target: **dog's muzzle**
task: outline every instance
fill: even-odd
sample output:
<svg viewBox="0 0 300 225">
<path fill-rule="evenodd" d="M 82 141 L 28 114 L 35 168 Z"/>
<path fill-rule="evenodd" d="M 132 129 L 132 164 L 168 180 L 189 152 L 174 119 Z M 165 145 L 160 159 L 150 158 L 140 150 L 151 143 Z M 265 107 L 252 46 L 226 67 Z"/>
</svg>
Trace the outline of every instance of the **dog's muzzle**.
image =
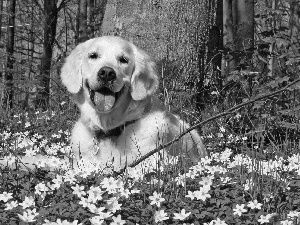
<svg viewBox="0 0 300 225">
<path fill-rule="evenodd" d="M 97 110 L 101 112 L 105 112 L 111 110 L 114 106 L 122 93 L 124 87 L 118 92 L 114 92 L 113 90 L 114 82 L 116 79 L 116 74 L 114 70 L 112 68 L 108 67 L 102 67 L 99 71 L 97 75 L 98 75 L 98 83 L 95 85 L 89 85 L 89 81 L 86 81 L 86 85 L 88 89 L 90 98 L 91 101 Z"/>
</svg>

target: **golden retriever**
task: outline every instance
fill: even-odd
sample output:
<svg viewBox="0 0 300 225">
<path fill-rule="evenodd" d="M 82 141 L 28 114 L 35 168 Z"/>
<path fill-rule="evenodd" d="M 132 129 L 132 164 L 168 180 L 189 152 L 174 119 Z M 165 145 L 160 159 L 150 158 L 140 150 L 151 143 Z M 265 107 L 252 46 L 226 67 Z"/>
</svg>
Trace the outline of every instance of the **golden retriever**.
<svg viewBox="0 0 300 225">
<path fill-rule="evenodd" d="M 176 116 L 166 111 L 154 94 L 158 86 L 158 77 L 154 61 L 143 51 L 131 43 L 119 37 L 113 36 L 105 36 L 89 40 L 78 45 L 67 58 L 61 70 L 61 79 L 80 110 L 81 114 L 72 131 L 71 138 L 71 143 L 74 154 L 73 166 L 76 168 L 87 164 L 104 168 L 108 165 L 112 165 L 111 169 L 117 171 L 132 163 L 160 145 L 172 140 L 183 131 L 188 128 L 188 124 L 181 120 Z M 189 157 L 195 164 L 202 157 L 207 155 L 199 134 L 193 130 L 165 149 L 160 151 L 160 156 L 166 158 L 183 154 Z M 24 156 L 22 160 L 30 168 L 40 160 L 47 160 L 47 157 L 38 155 L 33 158 Z"/>
<path fill-rule="evenodd" d="M 184 122 L 174 115 L 166 111 L 154 95 L 159 83 L 155 63 L 149 55 L 131 43 L 119 37 L 113 36 L 104 36 L 92 39 L 78 45 L 67 58 L 61 72 L 61 80 L 71 94 L 81 113 L 80 118 L 73 128 L 71 138 L 72 148 L 75 154 L 74 167 L 80 162 L 89 162 L 104 166 L 111 163 L 115 170 L 118 170 L 140 158 L 161 144 L 167 143 L 183 131 L 188 128 L 188 124 Z M 207 154 L 198 133 L 194 130 L 187 134 L 179 141 L 161 151 L 165 157 L 177 155 L 182 153 L 187 155 L 195 162 Z"/>
</svg>

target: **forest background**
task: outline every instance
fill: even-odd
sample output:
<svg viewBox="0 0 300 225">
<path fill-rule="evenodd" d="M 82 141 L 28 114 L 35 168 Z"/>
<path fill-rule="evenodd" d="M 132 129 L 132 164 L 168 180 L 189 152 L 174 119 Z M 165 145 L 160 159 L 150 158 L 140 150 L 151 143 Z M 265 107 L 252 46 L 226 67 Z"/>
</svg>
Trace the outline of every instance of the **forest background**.
<svg viewBox="0 0 300 225">
<path fill-rule="evenodd" d="M 79 0 L 42 1 L 36 0 L 0 0 L 0 7 L 0 49 L 1 58 L 0 65 L 0 75 L 1 105 L 10 108 L 34 109 L 38 108 L 59 107 L 61 102 L 67 98 L 59 79 L 60 70 L 65 58 L 77 44 L 90 38 L 103 35 L 120 35 L 148 52 L 157 61 L 162 80 L 159 95 L 174 106 L 187 107 L 197 114 L 207 106 L 221 101 L 233 105 L 247 98 L 258 95 L 294 80 L 299 76 L 299 2 L 295 0 L 241 1 L 217 0 L 195 1 L 180 0 L 176 1 L 142 0 L 135 1 Z"/>
<path fill-rule="evenodd" d="M 300 109 L 299 77 L 300 63 L 300 4 L 299 0 L 126 0 L 0 0 L 0 157 L 9 157 L 37 150 L 45 154 L 62 157 L 69 146 L 69 132 L 79 114 L 58 76 L 65 59 L 77 44 L 91 38 L 104 35 L 119 35 L 148 52 L 156 61 L 160 79 L 160 86 L 157 94 L 168 109 L 184 118 L 200 131 L 211 158 L 203 161 L 205 167 L 196 172 L 179 163 L 173 167 L 166 167 L 164 172 L 158 170 L 131 186 L 142 191 L 137 195 L 133 190 L 131 199 L 121 197 L 122 209 L 111 209 L 106 199 L 113 197 L 103 192 L 106 200 L 98 201 L 97 206 L 106 206 L 106 212 L 114 212 L 104 219 L 114 225 L 121 214 L 128 224 L 147 224 L 152 223 L 179 224 L 183 221 L 196 224 L 299 224 L 300 195 L 299 185 L 300 167 L 299 141 Z M 19 171 L 1 167 L 0 186 L 0 221 L 6 224 L 26 224 L 38 220 L 37 224 L 48 224 L 45 220 L 56 221 L 49 224 L 61 224 L 60 219 L 91 223 L 91 218 L 95 216 L 94 205 L 90 203 L 90 209 L 81 204 L 73 192 L 74 188 L 65 172 L 61 171 L 64 181 L 61 185 L 55 186 L 59 176 L 41 170 L 33 171 Z M 105 189 L 101 182 L 107 178 L 96 176 L 92 180 L 76 176 L 77 183 L 85 185 L 88 191 L 93 184 Z M 149 199 L 157 194 L 154 189 L 165 197 L 160 209 L 160 201 L 155 207 Z M 20 205 L 29 197 L 34 196 L 36 205 L 26 209 Z M 44 189 L 45 199 L 35 191 L 50 181 L 53 189 Z M 172 217 L 177 212 L 184 214 L 184 218 Z M 103 224 L 100 216 L 94 224 Z M 184 209 L 191 213 L 187 218 Z M 170 218 L 165 217 L 164 209 Z"/>
</svg>

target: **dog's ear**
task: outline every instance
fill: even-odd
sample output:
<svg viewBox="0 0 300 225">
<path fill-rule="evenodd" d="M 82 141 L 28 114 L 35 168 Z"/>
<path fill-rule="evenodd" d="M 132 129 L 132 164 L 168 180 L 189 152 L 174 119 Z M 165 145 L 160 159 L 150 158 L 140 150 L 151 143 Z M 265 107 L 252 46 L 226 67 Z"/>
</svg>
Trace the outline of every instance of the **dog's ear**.
<svg viewBox="0 0 300 225">
<path fill-rule="evenodd" d="M 82 86 L 82 78 L 83 80 L 82 73 L 82 61 L 84 56 L 83 54 L 87 46 L 92 40 L 92 39 L 77 45 L 75 49 L 71 51 L 70 55 L 67 57 L 65 62 L 61 70 L 61 78 L 62 82 L 67 88 L 69 92 L 74 94 L 79 92 Z"/>
<path fill-rule="evenodd" d="M 156 67 L 156 65 L 152 58 L 145 52 L 138 48 L 134 46 L 135 62 L 135 66 L 134 71 L 131 78 L 131 95 L 134 100 L 141 100 L 154 93 L 156 90 L 158 86 L 158 77 Z"/>
</svg>

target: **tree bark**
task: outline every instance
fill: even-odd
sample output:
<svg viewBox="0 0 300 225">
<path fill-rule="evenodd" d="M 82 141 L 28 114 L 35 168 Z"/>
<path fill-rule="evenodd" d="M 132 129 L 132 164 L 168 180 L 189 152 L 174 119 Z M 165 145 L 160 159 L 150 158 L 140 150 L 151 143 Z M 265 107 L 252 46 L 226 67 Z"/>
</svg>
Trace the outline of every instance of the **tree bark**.
<svg viewBox="0 0 300 225">
<path fill-rule="evenodd" d="M 225 53 L 222 64 L 222 73 L 226 75 L 237 68 L 244 58 L 246 63 L 251 58 L 253 50 L 254 30 L 254 0 L 223 0 L 223 27 L 224 33 L 223 40 L 225 51 Z"/>
<path fill-rule="evenodd" d="M 0 0 L 0 27 L 2 27 L 2 22 L 3 6 L 3 0 Z M 3 68 L 0 68 L 0 78 L 2 82 L 3 76 L 3 72 L 5 72 L 1 69 Z M 4 92 L 0 90 L 0 103 L 1 105 L 2 99 L 3 93 L 1 92 Z M 0 28 L 0 40 L 1 42 L 2 32 L 1 33 L 2 29 Z"/>
<path fill-rule="evenodd" d="M 98 1 L 96 0 L 97 4 L 96 6 L 98 19 L 96 21 L 94 27 L 94 34 L 97 34 L 98 32 L 99 36 L 102 32 L 101 31 L 104 17 L 106 9 L 107 1 L 108 0 L 98 0 Z"/>
<path fill-rule="evenodd" d="M 222 56 L 221 51 L 223 48 L 223 6 L 222 1 L 217 0 L 216 16 L 216 20 L 215 24 L 211 29 L 209 35 L 208 55 L 210 55 L 209 59 L 211 59 L 212 60 L 213 72 L 215 75 L 217 83 L 218 89 L 221 90 L 223 84 L 223 80 L 221 72 L 222 62 Z"/>
<path fill-rule="evenodd" d="M 269 58 L 267 67 L 268 69 L 268 75 L 269 77 L 273 77 L 274 71 L 274 56 L 273 52 L 274 54 L 275 43 L 270 43 L 269 50 Z M 275 16 L 272 16 L 274 17 L 270 19 L 271 21 L 271 29 L 276 29 L 276 23 Z M 274 0 L 272 2 L 272 11 L 275 12 L 276 8 L 276 1 Z"/>
<path fill-rule="evenodd" d="M 84 41 L 88 40 L 87 25 L 87 0 L 79 0 L 79 9 L 78 22 L 79 28 L 78 26 L 79 32 L 78 32 L 79 34 L 78 43 L 84 42 Z"/>
<path fill-rule="evenodd" d="M 0 0 L 0 27 L 2 27 L 2 22 L 3 8 L 3 0 Z M 0 29 L 0 41 L 1 39 L 2 33 L 2 29 Z"/>
<path fill-rule="evenodd" d="M 299 47 L 299 38 L 300 20 L 300 4 L 299 0 L 290 0 L 290 12 L 289 25 L 291 44 L 291 46 L 295 45 L 295 48 Z"/>
<path fill-rule="evenodd" d="M 33 0 L 31 0 L 30 5 L 31 3 L 31 12 L 30 25 L 31 27 L 29 31 L 28 50 L 28 54 L 27 52 L 28 58 L 28 72 L 26 75 L 28 80 L 32 80 L 32 75 L 34 63 L 34 54 L 35 44 L 34 39 L 35 41 L 34 28 L 35 24 L 34 17 L 34 5 Z M 34 108 L 33 103 L 32 105 L 32 100 L 34 100 L 33 94 L 34 96 L 35 92 L 33 88 L 29 88 L 31 89 L 27 90 L 25 98 L 23 104 L 22 108 L 25 110 L 29 108 Z"/>
<path fill-rule="evenodd" d="M 211 102 L 210 95 L 212 86 L 210 82 L 206 83 L 205 84 L 205 80 L 213 80 L 215 79 L 219 81 L 221 73 L 220 72 L 222 55 L 219 53 L 223 46 L 222 43 L 223 36 L 222 35 L 223 24 L 222 9 L 222 2 L 215 0 L 206 1 L 206 9 L 205 14 L 207 15 L 204 23 L 206 27 L 204 30 L 205 34 L 202 38 L 206 40 L 200 41 L 201 45 L 198 50 L 198 62 L 199 71 L 200 77 L 197 79 L 197 83 L 196 106 L 199 111 L 201 111 Z M 208 71 L 212 72 L 208 76 Z"/>
<path fill-rule="evenodd" d="M 234 27 L 236 27 L 236 20 L 235 3 L 234 5 L 235 0 L 223 0 L 223 34 L 224 54 L 224 58 L 222 62 L 222 71 L 223 77 L 231 71 L 235 69 L 236 65 L 236 61 L 235 58 L 230 55 L 229 52 L 234 51 L 235 51 L 234 40 Z"/>
<path fill-rule="evenodd" d="M 89 0 L 89 6 L 88 4 L 89 12 L 89 23 L 88 36 L 90 37 L 94 37 L 95 30 L 93 29 L 95 29 L 96 17 L 96 12 L 95 14 L 97 6 L 95 0 Z"/>
<path fill-rule="evenodd" d="M 38 78 L 39 86 L 35 104 L 37 108 L 38 107 L 42 108 L 43 110 L 47 110 L 49 105 L 50 97 L 50 76 L 51 62 L 53 51 L 53 46 L 56 34 L 56 30 L 58 13 L 58 9 L 56 3 L 57 2 L 53 0 L 49 1 L 48 0 L 44 0 L 44 13 L 45 17 L 44 28 L 43 53 L 41 60 L 40 71 L 42 72 Z"/>
<path fill-rule="evenodd" d="M 12 109 L 13 105 L 13 76 L 14 58 L 13 53 L 14 55 L 14 46 L 15 26 L 15 16 L 16 0 L 11 0 L 9 1 L 8 2 L 8 11 L 9 17 L 8 24 L 7 43 L 6 47 L 7 55 L 7 64 L 6 71 L 4 77 L 4 81 L 5 87 L 3 95 L 4 99 L 3 98 L 3 103 L 6 108 L 8 108 Z"/>
</svg>

